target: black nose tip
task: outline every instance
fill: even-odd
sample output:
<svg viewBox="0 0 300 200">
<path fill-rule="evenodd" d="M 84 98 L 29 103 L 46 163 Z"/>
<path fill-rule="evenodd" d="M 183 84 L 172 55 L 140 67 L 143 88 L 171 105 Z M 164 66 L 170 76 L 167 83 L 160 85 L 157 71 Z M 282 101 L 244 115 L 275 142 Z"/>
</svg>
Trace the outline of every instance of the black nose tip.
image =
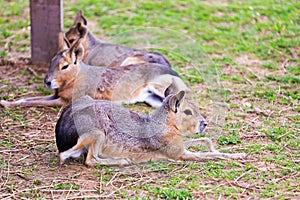
<svg viewBox="0 0 300 200">
<path fill-rule="evenodd" d="M 44 83 L 47 88 L 49 88 L 51 86 L 51 82 L 46 80 L 45 78 Z"/>
<path fill-rule="evenodd" d="M 204 132 L 206 128 L 208 123 L 206 122 L 208 121 L 201 121 L 199 127 L 199 133 L 203 133 Z"/>
</svg>

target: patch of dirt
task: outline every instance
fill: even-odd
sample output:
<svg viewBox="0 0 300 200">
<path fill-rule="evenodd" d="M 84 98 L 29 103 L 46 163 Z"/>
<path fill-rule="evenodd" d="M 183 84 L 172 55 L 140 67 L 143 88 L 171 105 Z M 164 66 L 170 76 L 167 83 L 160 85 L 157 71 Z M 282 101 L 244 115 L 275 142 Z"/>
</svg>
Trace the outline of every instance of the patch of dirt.
<svg viewBox="0 0 300 200">
<path fill-rule="evenodd" d="M 245 66 L 258 66 L 262 64 L 263 62 L 264 61 L 249 58 L 249 56 L 247 55 L 243 55 L 234 59 L 238 64 L 238 65 Z"/>
<path fill-rule="evenodd" d="M 256 19 L 258 19 L 259 23 L 268 23 L 269 21 L 269 17 L 265 16 L 260 16 Z"/>
<path fill-rule="evenodd" d="M 263 60 L 254 59 L 250 58 L 253 56 L 249 55 L 242 55 L 242 56 L 234 58 L 234 60 L 237 64 L 238 66 L 245 67 L 246 70 L 251 73 L 255 75 L 261 80 L 263 77 L 271 75 L 276 75 L 280 76 L 284 75 L 284 70 L 281 70 L 271 71 L 260 66 L 265 62 L 268 62 Z M 226 68 L 223 69 L 226 71 Z M 231 67 L 229 66 L 228 66 L 229 68 Z"/>
</svg>

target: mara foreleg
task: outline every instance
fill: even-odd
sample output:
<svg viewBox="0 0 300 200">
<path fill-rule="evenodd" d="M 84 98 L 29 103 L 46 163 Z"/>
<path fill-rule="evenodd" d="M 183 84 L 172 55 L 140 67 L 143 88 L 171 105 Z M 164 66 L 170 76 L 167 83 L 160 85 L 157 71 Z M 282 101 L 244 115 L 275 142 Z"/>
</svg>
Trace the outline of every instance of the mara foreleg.
<svg viewBox="0 0 300 200">
<path fill-rule="evenodd" d="M 197 139 L 194 139 L 188 140 L 184 142 L 185 149 L 189 148 L 191 146 L 196 146 L 201 145 L 201 144 L 206 146 L 211 152 L 218 152 L 213 145 L 212 141 L 210 140 L 212 139 L 206 138 L 201 138 Z"/>
<path fill-rule="evenodd" d="M 244 153 L 232 153 L 234 154 L 229 153 L 211 152 L 206 152 L 202 153 L 198 152 L 192 152 L 185 149 L 183 155 L 181 156 L 179 160 L 194 160 L 192 161 L 203 160 L 214 159 L 218 158 L 225 159 L 242 159 L 246 157 L 248 155 Z"/>
<path fill-rule="evenodd" d="M 0 105 L 4 106 L 5 107 L 15 107 L 19 106 L 28 107 L 49 106 L 62 106 L 66 103 L 61 98 L 54 95 L 50 95 L 52 96 L 44 96 L 32 97 L 26 98 L 11 102 L 3 100 L 0 101 Z"/>
</svg>

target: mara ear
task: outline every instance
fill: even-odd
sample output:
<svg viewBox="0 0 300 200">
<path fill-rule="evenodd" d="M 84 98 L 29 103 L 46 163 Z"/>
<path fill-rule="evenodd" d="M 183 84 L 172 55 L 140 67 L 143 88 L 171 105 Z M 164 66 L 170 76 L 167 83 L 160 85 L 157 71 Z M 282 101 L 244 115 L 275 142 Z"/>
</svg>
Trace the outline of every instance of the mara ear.
<svg viewBox="0 0 300 200">
<path fill-rule="evenodd" d="M 172 78 L 172 82 L 166 89 L 164 93 L 165 98 L 166 97 L 171 94 L 176 94 L 174 93 L 178 91 L 178 88 L 174 78 Z"/>
<path fill-rule="evenodd" d="M 81 38 L 79 39 L 78 39 L 76 43 L 71 47 L 69 51 L 69 55 L 73 63 L 73 64 L 77 64 L 79 62 L 83 59 L 84 51 L 84 49 L 82 45 L 81 46 L 82 40 L 82 38 Z"/>
<path fill-rule="evenodd" d="M 66 38 L 64 33 L 63 32 L 59 32 L 58 35 L 58 52 L 60 52 L 66 49 L 70 48 L 70 44 Z"/>
<path fill-rule="evenodd" d="M 170 97 L 169 103 L 169 107 L 173 112 L 177 113 L 178 109 L 180 106 L 183 100 L 185 95 L 185 91 L 181 91 L 176 94 Z"/>
<path fill-rule="evenodd" d="M 78 10 L 77 14 L 74 21 L 74 25 L 80 23 L 84 24 L 82 25 L 87 25 L 87 21 L 83 15 L 83 14 L 82 10 Z"/>
<path fill-rule="evenodd" d="M 173 94 L 173 92 L 171 88 L 171 85 L 169 85 L 168 89 L 167 87 L 164 93 L 165 98 L 166 97 L 170 95 L 171 94 Z"/>
<path fill-rule="evenodd" d="M 84 38 L 87 34 L 87 27 L 83 25 L 81 24 L 83 23 L 77 23 L 76 28 L 80 35 L 80 38 Z"/>
</svg>

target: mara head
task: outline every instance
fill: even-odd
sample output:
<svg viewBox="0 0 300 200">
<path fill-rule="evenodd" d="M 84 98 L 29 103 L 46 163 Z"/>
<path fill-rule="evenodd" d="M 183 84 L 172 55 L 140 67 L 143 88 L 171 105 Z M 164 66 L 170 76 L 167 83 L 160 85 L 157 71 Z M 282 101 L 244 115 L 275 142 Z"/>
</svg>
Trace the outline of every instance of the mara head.
<svg viewBox="0 0 300 200">
<path fill-rule="evenodd" d="M 202 133 L 204 132 L 207 125 L 207 121 L 205 119 L 199 112 L 199 111 L 196 106 L 192 103 L 186 98 L 185 99 L 186 93 L 187 92 L 182 91 L 178 92 L 177 85 L 173 78 L 171 85 L 165 90 L 165 94 L 166 99 L 169 103 L 169 104 L 173 106 L 169 106 L 174 111 L 172 112 L 177 113 L 177 123 L 180 124 L 180 129 L 183 134 L 183 135 L 192 134 L 197 134 Z M 171 98 L 169 96 L 175 95 L 173 94 L 179 95 L 179 94 L 183 95 L 180 99 L 180 103 L 174 103 L 168 100 L 167 99 Z M 176 94 L 177 91 L 178 93 Z"/>
<path fill-rule="evenodd" d="M 50 89 L 54 90 L 55 89 L 59 89 L 63 88 L 73 81 L 74 81 L 79 71 L 80 66 L 80 62 L 83 57 L 84 51 L 81 45 L 81 40 L 78 40 L 75 44 L 71 46 L 64 36 L 64 32 L 60 32 L 58 36 L 58 53 L 52 58 L 49 69 L 44 80 L 45 86 Z"/>
<path fill-rule="evenodd" d="M 77 15 L 75 18 L 73 25 L 72 25 L 66 33 L 66 38 L 69 42 L 71 45 L 75 43 L 78 39 L 82 38 L 85 39 L 85 37 L 87 34 L 87 29 L 86 24 L 87 26 L 87 21 L 83 15 L 82 11 L 80 10 L 78 10 Z"/>
</svg>

